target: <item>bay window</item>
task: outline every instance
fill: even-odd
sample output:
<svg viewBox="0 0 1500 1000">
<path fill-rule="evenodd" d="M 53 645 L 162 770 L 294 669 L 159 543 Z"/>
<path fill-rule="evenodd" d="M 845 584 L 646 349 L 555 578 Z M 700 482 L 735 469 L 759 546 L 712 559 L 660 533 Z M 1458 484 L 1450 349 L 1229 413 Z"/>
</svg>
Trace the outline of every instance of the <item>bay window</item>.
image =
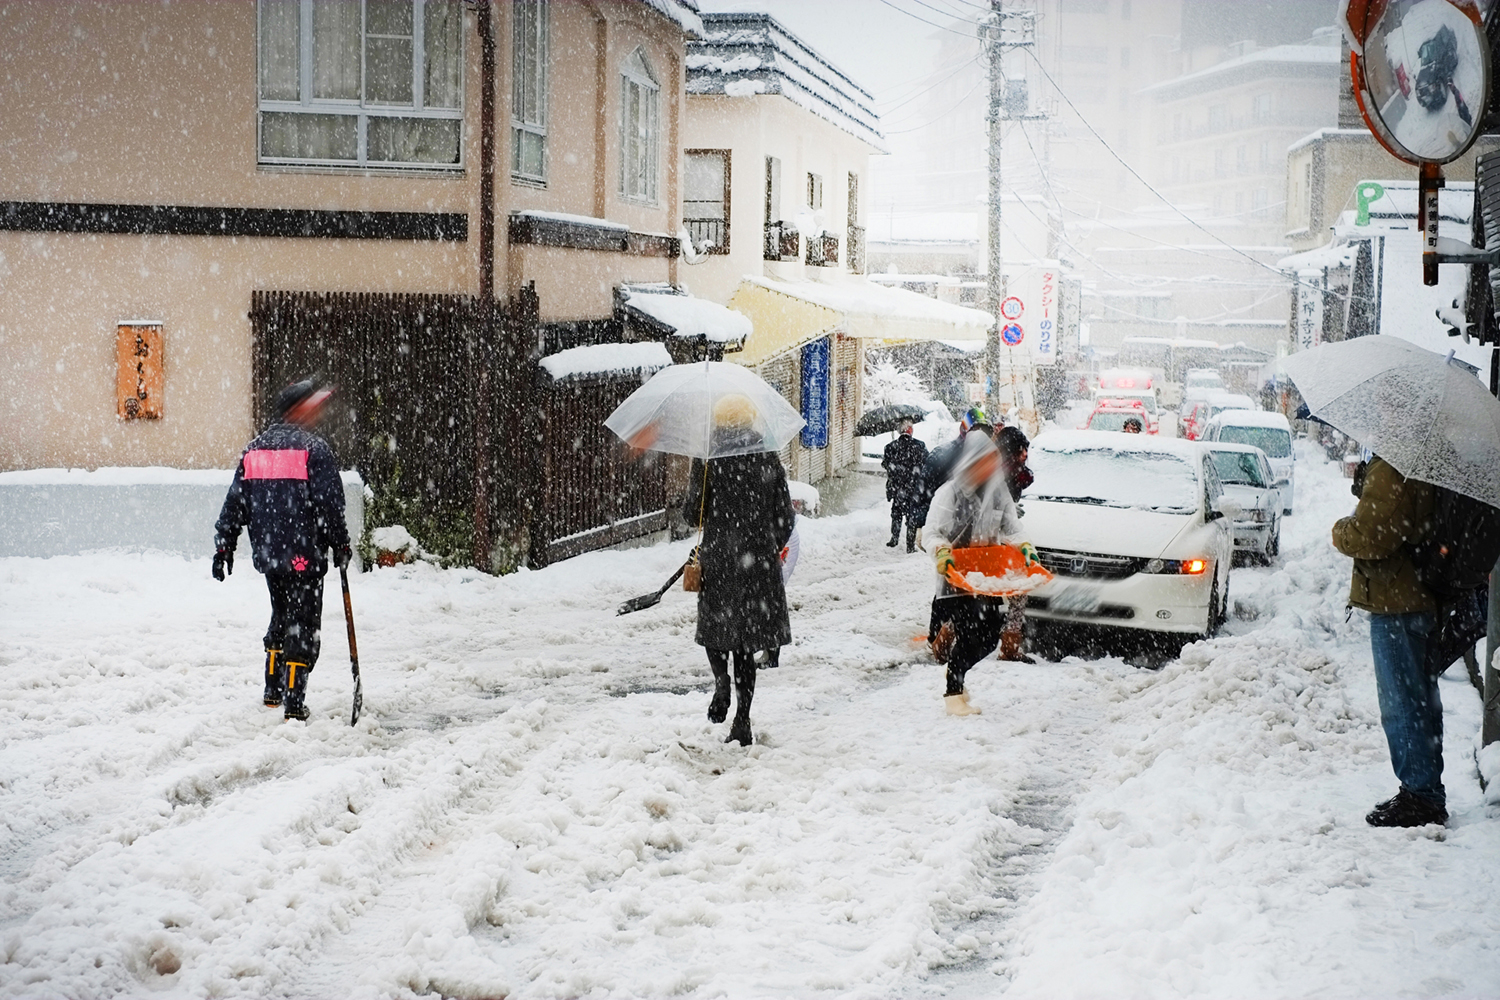
<svg viewBox="0 0 1500 1000">
<path fill-rule="evenodd" d="M 455 169 L 462 166 L 463 98 L 463 10 L 461 0 L 258 0 L 258 158 L 260 163 L 396 168 Z"/>
</svg>

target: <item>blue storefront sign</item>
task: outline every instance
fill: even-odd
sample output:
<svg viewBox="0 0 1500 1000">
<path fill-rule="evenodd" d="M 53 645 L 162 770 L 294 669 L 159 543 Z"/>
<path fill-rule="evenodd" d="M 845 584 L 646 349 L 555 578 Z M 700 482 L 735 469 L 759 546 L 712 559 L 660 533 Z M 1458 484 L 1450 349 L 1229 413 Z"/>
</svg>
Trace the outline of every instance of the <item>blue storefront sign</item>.
<svg viewBox="0 0 1500 1000">
<path fill-rule="evenodd" d="M 801 444 L 808 448 L 822 448 L 828 446 L 831 360 L 831 343 L 828 337 L 806 344 L 801 351 L 801 414 L 806 422 L 801 434 Z"/>
</svg>

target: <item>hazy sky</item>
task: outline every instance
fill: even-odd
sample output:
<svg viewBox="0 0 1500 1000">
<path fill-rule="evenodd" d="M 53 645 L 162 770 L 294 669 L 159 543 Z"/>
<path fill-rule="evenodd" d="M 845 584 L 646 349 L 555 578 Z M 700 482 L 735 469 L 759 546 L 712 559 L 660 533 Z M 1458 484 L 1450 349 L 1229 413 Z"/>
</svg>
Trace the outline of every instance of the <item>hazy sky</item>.
<svg viewBox="0 0 1500 1000">
<path fill-rule="evenodd" d="M 766 11 L 877 98 L 879 112 L 912 92 L 914 82 L 926 74 L 937 45 L 930 38 L 937 30 L 879 0 L 699 0 L 704 12 L 737 11 Z M 902 7 L 936 23 L 946 20 L 932 11 L 915 5 L 911 0 L 897 0 Z M 929 0 L 934 7 L 945 7 L 956 12 L 969 5 L 962 0 Z"/>
</svg>

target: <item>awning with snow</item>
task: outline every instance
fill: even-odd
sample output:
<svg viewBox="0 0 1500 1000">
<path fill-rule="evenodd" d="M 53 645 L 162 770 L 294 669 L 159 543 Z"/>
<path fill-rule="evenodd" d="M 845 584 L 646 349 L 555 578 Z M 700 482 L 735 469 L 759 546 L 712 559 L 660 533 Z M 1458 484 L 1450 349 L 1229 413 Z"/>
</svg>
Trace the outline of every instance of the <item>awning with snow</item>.
<svg viewBox="0 0 1500 1000">
<path fill-rule="evenodd" d="M 753 331 L 752 321 L 741 313 L 716 303 L 689 295 L 681 289 L 666 283 L 620 285 L 616 291 L 616 312 L 622 319 L 651 336 L 663 339 L 670 338 L 692 340 L 719 345 L 727 352 L 741 350 Z"/>
<path fill-rule="evenodd" d="M 982 341 L 993 321 L 989 313 L 945 302 L 905 290 L 878 286 L 859 277 L 837 282 L 811 281 L 780 281 L 747 275 L 731 298 L 730 305 L 749 317 L 757 332 L 755 340 L 735 362 L 752 365 L 836 330 L 846 336 L 892 343 L 919 341 Z"/>
<path fill-rule="evenodd" d="M 570 348 L 542 358 L 539 363 L 554 383 L 600 379 L 624 373 L 639 373 L 643 379 L 673 363 L 664 345 L 659 342 L 637 342 L 633 343 L 611 343 Z"/>
</svg>

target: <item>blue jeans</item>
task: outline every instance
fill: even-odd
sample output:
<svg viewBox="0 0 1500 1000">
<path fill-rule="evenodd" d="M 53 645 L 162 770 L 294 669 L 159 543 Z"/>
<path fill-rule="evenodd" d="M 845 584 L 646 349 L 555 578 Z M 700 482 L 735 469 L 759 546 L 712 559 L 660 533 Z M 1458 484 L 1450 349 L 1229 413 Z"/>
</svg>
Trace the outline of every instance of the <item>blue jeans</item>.
<svg viewBox="0 0 1500 1000">
<path fill-rule="evenodd" d="M 1371 614 L 1371 640 L 1380 711 L 1394 771 L 1405 790 L 1439 805 L 1445 805 L 1445 793 L 1441 778 L 1443 766 L 1442 747 L 1443 714 L 1436 677 L 1430 675 L 1423 665 L 1428 636 L 1435 625 L 1435 615 L 1427 611 L 1396 614 Z"/>
</svg>

